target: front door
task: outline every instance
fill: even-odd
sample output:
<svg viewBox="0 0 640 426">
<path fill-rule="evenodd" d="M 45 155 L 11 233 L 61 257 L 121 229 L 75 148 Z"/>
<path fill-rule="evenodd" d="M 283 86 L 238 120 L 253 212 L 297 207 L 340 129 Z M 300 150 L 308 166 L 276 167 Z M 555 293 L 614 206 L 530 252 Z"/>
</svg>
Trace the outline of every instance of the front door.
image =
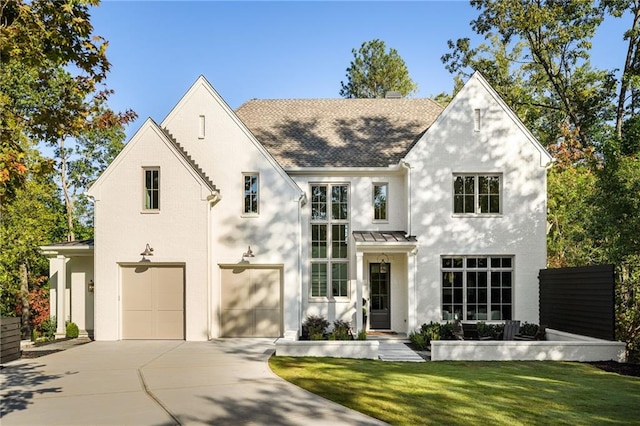
<svg viewBox="0 0 640 426">
<path fill-rule="evenodd" d="M 370 318 L 370 329 L 390 329 L 390 264 L 386 263 L 372 263 L 370 266 L 370 305 L 371 309 Z"/>
</svg>

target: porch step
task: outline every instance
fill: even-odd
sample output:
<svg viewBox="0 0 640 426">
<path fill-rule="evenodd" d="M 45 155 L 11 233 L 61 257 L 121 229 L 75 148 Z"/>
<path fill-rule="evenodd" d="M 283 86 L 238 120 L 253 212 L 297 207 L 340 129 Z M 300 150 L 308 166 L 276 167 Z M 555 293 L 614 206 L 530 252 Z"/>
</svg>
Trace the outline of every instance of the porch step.
<svg viewBox="0 0 640 426">
<path fill-rule="evenodd" d="M 400 362 L 425 362 L 425 359 L 412 350 L 401 340 L 379 340 L 379 359 L 383 361 Z"/>
</svg>

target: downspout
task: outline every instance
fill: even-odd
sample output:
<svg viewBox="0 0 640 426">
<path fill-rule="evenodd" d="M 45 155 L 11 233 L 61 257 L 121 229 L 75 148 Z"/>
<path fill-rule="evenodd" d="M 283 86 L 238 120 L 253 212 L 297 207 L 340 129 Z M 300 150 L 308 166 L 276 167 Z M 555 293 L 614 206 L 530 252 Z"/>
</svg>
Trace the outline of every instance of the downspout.
<svg viewBox="0 0 640 426">
<path fill-rule="evenodd" d="M 297 296 L 297 307 L 298 325 L 297 334 L 294 339 L 298 341 L 298 336 L 300 336 L 302 332 L 301 326 L 303 321 L 302 314 L 302 282 L 303 284 L 302 268 L 302 209 L 307 203 L 307 196 L 305 192 L 302 192 L 298 200 L 298 257 L 297 261 L 298 265 L 298 276 L 299 282 L 297 288 L 298 295 Z"/>
<path fill-rule="evenodd" d="M 406 183 L 407 191 L 407 227 L 408 227 L 406 236 L 412 235 L 412 199 L 411 176 L 411 166 L 406 160 L 402 159 L 399 164 L 407 170 L 407 185 Z"/>
</svg>

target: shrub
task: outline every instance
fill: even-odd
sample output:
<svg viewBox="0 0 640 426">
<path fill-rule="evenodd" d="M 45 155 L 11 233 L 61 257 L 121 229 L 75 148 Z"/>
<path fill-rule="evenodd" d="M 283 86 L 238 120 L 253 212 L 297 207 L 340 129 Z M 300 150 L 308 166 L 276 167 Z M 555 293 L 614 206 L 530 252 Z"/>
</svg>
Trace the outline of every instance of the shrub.
<svg viewBox="0 0 640 426">
<path fill-rule="evenodd" d="M 409 339 L 412 344 L 419 350 L 427 350 L 428 348 L 429 343 L 425 335 L 420 332 L 411 332 L 409 336 Z"/>
<path fill-rule="evenodd" d="M 307 317 L 303 324 L 303 338 L 307 338 L 311 340 L 322 340 L 326 334 L 329 325 L 329 321 L 323 317 L 319 316 L 312 315 Z"/>
<path fill-rule="evenodd" d="M 57 321 L 55 316 L 46 319 L 40 323 L 40 332 L 46 340 L 52 340 L 54 339 L 57 326 Z"/>
<path fill-rule="evenodd" d="M 524 336 L 535 336 L 538 331 L 539 327 L 537 324 L 530 323 L 526 322 L 525 322 L 520 325 L 520 334 Z"/>
<path fill-rule="evenodd" d="M 487 337 L 495 340 L 499 339 L 502 333 L 504 328 L 504 324 L 487 324 L 484 322 L 478 322 L 476 326 L 477 328 L 479 338 Z"/>
<path fill-rule="evenodd" d="M 333 321 L 333 329 L 329 337 L 330 340 L 353 340 L 353 336 L 352 336 L 350 323 L 345 321 L 339 320 Z"/>
<path fill-rule="evenodd" d="M 361 330 L 358 332 L 357 339 L 358 340 L 367 340 L 367 335 L 365 330 Z"/>
<path fill-rule="evenodd" d="M 71 322 L 68 322 L 66 326 L 66 337 L 69 338 L 77 338 L 79 335 L 79 331 L 78 327 L 75 323 Z"/>
</svg>

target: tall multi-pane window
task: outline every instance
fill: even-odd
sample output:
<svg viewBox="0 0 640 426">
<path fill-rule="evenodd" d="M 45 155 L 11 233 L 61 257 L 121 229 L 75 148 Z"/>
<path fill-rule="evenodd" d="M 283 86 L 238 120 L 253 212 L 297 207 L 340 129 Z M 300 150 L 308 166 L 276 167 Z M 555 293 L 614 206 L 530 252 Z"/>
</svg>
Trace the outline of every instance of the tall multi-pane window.
<svg viewBox="0 0 640 426">
<path fill-rule="evenodd" d="M 160 169 L 156 167 L 157 168 L 144 168 L 143 171 L 144 186 L 143 205 L 144 210 L 159 210 L 160 184 Z"/>
<path fill-rule="evenodd" d="M 477 320 L 503 320 L 512 319 L 513 293 L 513 256 L 448 256 L 441 259 L 442 289 L 442 307 L 444 319 Z"/>
<path fill-rule="evenodd" d="M 501 182 L 500 175 L 478 175 L 462 174 L 453 176 L 453 189 L 454 213 L 459 214 L 500 214 Z"/>
<path fill-rule="evenodd" d="M 387 206 L 388 204 L 388 183 L 377 183 L 373 185 L 373 198 L 374 216 L 374 220 L 379 220 L 384 221 L 388 220 Z"/>
<path fill-rule="evenodd" d="M 259 212 L 259 178 L 258 174 L 243 174 L 244 186 L 244 193 L 243 210 L 244 214 L 250 214 L 257 215 Z"/>
<path fill-rule="evenodd" d="M 323 185 L 311 185 L 311 297 L 349 297 L 348 278 L 349 263 L 348 258 L 348 216 L 349 210 L 348 185 L 337 185 L 321 184 Z"/>
</svg>

